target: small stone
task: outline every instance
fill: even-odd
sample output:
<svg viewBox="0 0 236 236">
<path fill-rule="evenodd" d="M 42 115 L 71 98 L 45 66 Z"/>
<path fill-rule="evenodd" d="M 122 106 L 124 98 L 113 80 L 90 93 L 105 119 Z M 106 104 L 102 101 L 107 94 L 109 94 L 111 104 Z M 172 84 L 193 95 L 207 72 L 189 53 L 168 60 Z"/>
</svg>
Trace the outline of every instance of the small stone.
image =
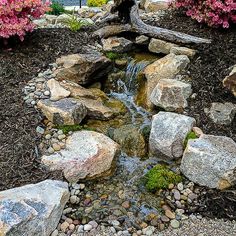
<svg viewBox="0 0 236 236">
<path fill-rule="evenodd" d="M 198 127 L 193 127 L 192 130 L 196 135 L 198 137 L 199 137 L 204 134 L 202 130 Z"/>
<path fill-rule="evenodd" d="M 190 193 L 188 196 L 189 199 L 193 201 L 195 198 L 196 200 L 198 196 L 194 193 Z"/>
<path fill-rule="evenodd" d="M 183 191 L 184 188 L 183 183 L 178 183 L 177 188 L 179 191 Z"/>
<path fill-rule="evenodd" d="M 166 223 L 164 222 L 169 222 L 171 220 L 166 216 L 165 215 L 161 216 L 162 223 L 163 222 Z"/>
<path fill-rule="evenodd" d="M 180 227 L 180 225 L 179 221 L 178 221 L 174 219 L 172 220 L 171 220 L 170 224 L 172 228 L 176 229 Z"/>
<path fill-rule="evenodd" d="M 70 224 L 69 227 L 69 228 L 72 232 L 73 230 L 74 232 L 75 226 L 74 224 Z"/>
<path fill-rule="evenodd" d="M 58 139 L 61 140 L 65 139 L 66 137 L 66 135 L 62 134 L 60 135 L 58 135 Z"/>
<path fill-rule="evenodd" d="M 45 137 L 46 140 L 50 140 L 51 138 L 51 134 L 47 134 Z"/>
<path fill-rule="evenodd" d="M 85 225 L 84 226 L 84 231 L 89 231 L 93 228 L 92 225 L 88 224 L 87 224 Z"/>
<path fill-rule="evenodd" d="M 130 202 L 128 201 L 126 201 L 122 203 L 122 207 L 124 207 L 126 209 L 130 208 Z"/>
<path fill-rule="evenodd" d="M 43 128 L 39 126 L 37 126 L 36 131 L 38 133 L 42 135 L 43 135 L 45 131 L 44 128 Z"/>
<path fill-rule="evenodd" d="M 57 133 L 59 135 L 63 135 L 63 131 L 62 130 L 58 130 Z"/>
<path fill-rule="evenodd" d="M 80 188 L 81 190 L 85 188 L 85 184 L 80 184 Z"/>
<path fill-rule="evenodd" d="M 59 233 L 60 232 L 56 229 L 52 232 L 51 236 L 57 236 Z"/>
<path fill-rule="evenodd" d="M 73 195 L 73 196 L 70 197 L 70 200 L 71 204 L 75 204 L 77 201 L 77 197 Z"/>
<path fill-rule="evenodd" d="M 92 226 L 94 230 L 95 229 L 98 227 L 98 223 L 95 221 L 90 221 L 88 224 Z"/>
<path fill-rule="evenodd" d="M 60 151 L 61 150 L 61 146 L 59 144 L 55 143 L 54 144 L 53 142 L 52 147 L 55 151 Z"/>
<path fill-rule="evenodd" d="M 147 227 L 149 225 L 147 223 L 143 222 L 140 224 L 141 229 L 142 228 L 143 229 Z"/>
<path fill-rule="evenodd" d="M 66 232 L 67 228 L 69 227 L 69 223 L 65 221 L 65 222 L 62 223 L 60 228 L 62 228 L 60 229 L 64 232 Z"/>
<path fill-rule="evenodd" d="M 177 190 L 175 191 L 174 192 L 174 197 L 176 200 L 180 200 L 181 198 L 180 192 Z"/>
<path fill-rule="evenodd" d="M 71 213 L 73 209 L 70 207 L 65 209 L 64 208 L 63 214 L 65 215 Z"/>
<path fill-rule="evenodd" d="M 175 219 L 175 213 L 171 212 L 173 211 L 167 210 L 166 209 L 165 214 L 169 219 Z"/>
<path fill-rule="evenodd" d="M 50 146 L 47 150 L 47 151 L 49 154 L 53 154 L 54 153 L 54 149 L 51 147 Z"/>
<path fill-rule="evenodd" d="M 83 232 L 84 230 L 84 226 L 83 225 L 79 225 L 78 230 L 78 232 Z"/>
<path fill-rule="evenodd" d="M 170 183 L 168 187 L 169 189 L 173 189 L 174 188 L 174 184 L 172 183 Z"/>
<path fill-rule="evenodd" d="M 47 96 L 51 95 L 50 94 L 50 91 L 44 91 L 44 95 Z"/>
</svg>

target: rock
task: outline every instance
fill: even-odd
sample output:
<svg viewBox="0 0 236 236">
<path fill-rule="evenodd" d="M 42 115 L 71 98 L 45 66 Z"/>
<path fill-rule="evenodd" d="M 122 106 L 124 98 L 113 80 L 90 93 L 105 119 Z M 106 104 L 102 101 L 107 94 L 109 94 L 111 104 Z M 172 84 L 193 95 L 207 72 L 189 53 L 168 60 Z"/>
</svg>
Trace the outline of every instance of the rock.
<svg viewBox="0 0 236 236">
<path fill-rule="evenodd" d="M 47 20 L 42 18 L 43 19 L 35 19 L 33 22 L 37 27 L 42 28 L 47 26 L 48 24 Z"/>
<path fill-rule="evenodd" d="M 202 130 L 198 127 L 193 127 L 192 130 L 196 135 L 198 137 L 199 137 L 204 134 Z"/>
<path fill-rule="evenodd" d="M 178 46 L 175 44 L 171 43 L 161 40 L 152 38 L 149 44 L 148 48 L 150 52 L 157 53 L 169 54 L 172 47 Z"/>
<path fill-rule="evenodd" d="M 190 96 L 192 92 L 191 85 L 174 79 L 160 79 L 156 87 L 154 89 L 150 97 L 151 102 L 155 105 L 163 108 L 167 111 L 176 111 L 187 107 L 188 105 L 187 101 L 186 99 Z"/>
<path fill-rule="evenodd" d="M 180 227 L 180 224 L 178 220 L 174 219 L 172 220 L 171 220 L 170 224 L 172 228 L 176 229 Z"/>
<path fill-rule="evenodd" d="M 226 125 L 230 125 L 233 120 L 236 113 L 236 105 L 232 103 L 226 102 L 228 103 L 212 103 L 211 107 L 208 114 L 211 119 L 217 124 Z"/>
<path fill-rule="evenodd" d="M 61 125 L 69 125 L 80 124 L 80 122 L 84 119 L 87 114 L 87 110 L 85 106 L 80 102 L 79 101 L 72 98 L 66 98 L 59 100 L 60 101 L 53 102 L 48 99 L 44 100 L 40 100 L 37 104 L 37 106 L 43 113 L 47 118 L 49 120 L 54 124 Z"/>
<path fill-rule="evenodd" d="M 175 159 L 181 157 L 183 153 L 183 149 L 184 141 L 188 134 L 192 129 L 195 123 L 196 122 L 194 118 L 179 114 L 168 112 L 159 112 L 158 114 L 153 116 L 152 120 L 152 124 L 150 136 L 149 141 L 149 147 L 151 154 L 159 157 L 160 154 L 163 154 L 166 159 L 170 160 Z"/>
<path fill-rule="evenodd" d="M 99 79 L 107 75 L 111 70 L 112 69 L 111 62 L 109 59 L 100 53 L 96 51 L 91 51 L 90 53 L 84 54 L 74 54 L 66 56 L 63 56 L 55 61 L 57 64 L 62 67 L 58 69 L 54 72 L 57 79 L 60 80 L 67 80 L 72 81 L 79 84 L 84 85 L 95 82 Z"/>
<path fill-rule="evenodd" d="M 50 23 L 48 24 L 55 24 L 56 22 L 57 16 L 56 15 L 52 15 L 46 14 L 44 15 L 45 19 Z"/>
<path fill-rule="evenodd" d="M 166 216 L 170 219 L 175 219 L 175 213 L 170 210 L 167 209 L 165 212 L 165 216 Z"/>
<path fill-rule="evenodd" d="M 181 170 L 184 175 L 193 182 L 203 186 L 206 186 L 210 188 L 215 188 L 222 189 L 227 188 L 235 184 L 236 180 L 236 143 L 230 138 L 223 136 L 204 135 L 201 135 L 199 139 L 189 140 L 182 159 L 181 166 Z"/>
<path fill-rule="evenodd" d="M 185 47 L 173 46 L 175 47 L 171 47 L 170 52 L 171 53 L 175 54 L 176 55 L 185 55 L 189 57 L 189 58 L 193 58 L 196 54 L 196 50 L 195 50 Z"/>
<path fill-rule="evenodd" d="M 50 79 L 47 83 L 47 87 L 50 89 L 50 95 L 51 93 L 50 100 L 53 101 L 57 101 L 64 98 L 68 97 L 70 95 L 70 91 L 67 90 L 62 87 L 59 82 L 54 79 Z"/>
<path fill-rule="evenodd" d="M 57 153 L 48 156 L 44 155 L 42 158 L 42 163 L 49 167 L 52 170 L 62 170 L 66 179 L 70 182 L 75 183 L 82 179 L 92 179 L 102 177 L 111 174 L 114 169 L 115 165 L 116 157 L 119 152 L 119 145 L 109 138 L 102 134 L 92 131 L 79 131 L 73 133 L 66 141 L 66 148 Z"/>
<path fill-rule="evenodd" d="M 190 62 L 187 56 L 183 55 L 178 55 L 170 54 L 160 59 L 149 65 L 145 68 L 144 73 L 147 79 L 146 89 L 147 99 L 147 105 L 151 107 L 151 104 L 150 97 L 153 91 L 160 79 L 173 79 L 183 70 L 184 70 L 189 63 Z"/>
<path fill-rule="evenodd" d="M 145 36 L 146 35 L 143 35 L 136 37 L 135 42 L 136 44 L 141 45 L 148 45 L 149 43 L 149 37 Z"/>
<path fill-rule="evenodd" d="M 140 157 L 145 156 L 147 150 L 145 140 L 143 136 L 140 132 L 138 128 L 131 124 L 132 125 L 125 125 L 121 127 L 114 130 L 113 139 L 115 141 L 119 144 L 121 145 L 121 149 L 129 156 L 136 156 Z"/>
<path fill-rule="evenodd" d="M 84 226 L 84 231 L 89 231 L 93 228 L 92 225 L 88 224 L 87 224 L 85 225 Z"/>
<path fill-rule="evenodd" d="M 67 14 L 63 13 L 65 14 L 61 14 L 57 17 L 56 22 L 56 24 L 61 24 L 66 23 L 66 20 L 67 22 L 70 18 L 71 20 L 71 15 Z"/>
<path fill-rule="evenodd" d="M 168 1 L 166 0 L 146 0 L 144 6 L 145 11 L 148 12 L 156 12 L 160 10 L 164 10 L 168 9 L 169 5 L 168 6 Z"/>
<path fill-rule="evenodd" d="M 229 76 L 226 77 L 223 81 L 223 86 L 225 87 L 232 92 L 232 93 L 236 98 L 236 64 L 233 69 L 229 75 Z"/>
<path fill-rule="evenodd" d="M 133 44 L 131 41 L 122 37 L 118 38 L 119 37 L 109 37 L 111 38 L 103 39 L 102 38 L 103 50 L 106 52 L 111 52 L 122 53 L 127 52 L 131 50 L 132 50 Z"/>
<path fill-rule="evenodd" d="M 51 180 L 47 180 L 37 184 L 33 184 L 0 192 L 0 233 L 2 236 L 6 235 L 23 236 L 21 235 L 29 236 L 33 235 L 35 236 L 50 235 L 56 228 L 62 214 L 63 209 L 65 205 L 69 198 L 68 184 L 64 182 Z"/>
</svg>

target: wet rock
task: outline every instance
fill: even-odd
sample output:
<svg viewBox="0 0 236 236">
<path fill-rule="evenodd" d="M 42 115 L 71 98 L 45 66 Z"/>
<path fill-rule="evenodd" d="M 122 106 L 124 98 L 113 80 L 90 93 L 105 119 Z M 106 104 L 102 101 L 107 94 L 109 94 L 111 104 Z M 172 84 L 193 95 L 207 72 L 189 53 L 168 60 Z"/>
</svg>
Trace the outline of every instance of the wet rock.
<svg viewBox="0 0 236 236">
<path fill-rule="evenodd" d="M 80 102 L 77 100 L 70 98 L 66 98 L 59 100 L 60 101 L 53 102 L 48 99 L 44 100 L 40 100 L 37 104 L 37 106 L 43 113 L 47 118 L 49 120 L 54 124 L 61 125 L 69 125 L 80 124 L 80 122 L 84 119 L 87 114 L 87 110 L 85 106 Z"/>
<path fill-rule="evenodd" d="M 232 92 L 232 93 L 236 98 L 236 64 L 233 69 L 229 75 L 229 76 L 226 77 L 223 81 L 223 86 L 225 87 Z"/>
<path fill-rule="evenodd" d="M 144 73 L 147 79 L 146 89 L 147 99 L 147 105 L 151 107 L 151 104 L 150 97 L 153 91 L 160 79 L 173 79 L 183 70 L 184 70 L 189 63 L 190 62 L 187 56 L 183 55 L 178 55 L 170 54 L 156 61 L 145 68 Z"/>
<path fill-rule="evenodd" d="M 193 182 L 198 184 L 204 186 L 211 188 L 225 189 L 235 184 L 236 180 L 236 143 L 230 138 L 224 136 L 202 135 L 199 139 L 189 140 L 182 159 L 181 166 L 181 170 L 184 175 Z"/>
<path fill-rule="evenodd" d="M 141 157 L 145 155 L 147 150 L 145 140 L 143 136 L 140 132 L 138 128 L 133 125 L 127 125 L 123 126 L 114 130 L 113 140 L 120 144 L 121 146 L 122 151 L 123 151 L 129 156 L 137 156 Z"/>
<path fill-rule="evenodd" d="M 135 42 L 136 44 L 141 45 L 148 45 L 149 43 L 149 37 L 145 36 L 146 35 L 143 35 L 136 37 Z"/>
<path fill-rule="evenodd" d="M 64 207 L 69 198 L 68 184 L 64 182 L 50 180 L 46 180 L 37 184 L 33 184 L 0 192 L 0 229 L 1 235 L 9 235 L 20 236 L 24 235 L 29 236 L 33 235 L 35 236 L 50 235 L 56 228 L 61 216 Z"/>
<path fill-rule="evenodd" d="M 161 79 L 157 84 L 157 85 L 154 89 L 150 97 L 151 102 L 155 105 L 163 108 L 167 111 L 174 111 L 182 109 L 187 107 L 188 106 L 187 99 L 191 94 L 192 92 L 191 85 L 177 80 L 171 79 Z"/>
<path fill-rule="evenodd" d="M 67 90 L 62 87 L 59 82 L 54 79 L 50 79 L 47 83 L 47 87 L 50 89 L 50 95 L 51 93 L 50 100 L 53 101 L 57 101 L 64 98 L 68 97 L 70 95 L 70 91 Z"/>
<path fill-rule="evenodd" d="M 189 57 L 189 58 L 193 58 L 196 54 L 196 50 L 195 50 L 185 47 L 173 46 L 175 47 L 171 47 L 170 52 L 171 53 L 175 54 L 176 55 L 185 55 Z"/>
<path fill-rule="evenodd" d="M 149 44 L 148 48 L 150 52 L 158 53 L 169 54 L 172 47 L 174 47 L 178 45 L 161 40 L 152 38 Z"/>
<path fill-rule="evenodd" d="M 111 65 L 111 61 L 106 57 L 100 53 L 96 51 L 91 51 L 90 53 L 84 54 L 72 54 L 67 56 L 63 56 L 55 61 L 57 64 L 63 68 L 58 69 L 54 72 L 58 80 L 68 80 L 79 84 L 84 85 L 95 82 L 100 78 L 107 75 L 111 70 L 112 69 Z"/>
<path fill-rule="evenodd" d="M 102 177 L 111 174 L 114 169 L 115 165 L 116 157 L 119 152 L 119 145 L 109 138 L 102 134 L 96 132 L 90 131 L 80 131 L 78 132 L 74 132 L 66 141 L 66 149 L 48 156 L 44 155 L 42 158 L 42 163 L 49 167 L 52 170 L 62 170 L 66 179 L 73 183 L 78 181 L 82 179 L 90 179 Z"/>
<path fill-rule="evenodd" d="M 131 50 L 133 46 L 133 43 L 129 40 L 122 37 L 118 38 L 119 37 L 109 37 L 111 38 L 103 39 L 102 42 L 103 46 L 103 50 L 106 52 L 111 52 L 122 53 L 127 52 Z"/>
<path fill-rule="evenodd" d="M 166 0 L 146 0 L 144 4 L 144 8 L 146 12 L 156 12 L 160 10 L 164 10 L 168 9 L 169 5 L 168 6 L 168 1 Z"/>
<path fill-rule="evenodd" d="M 233 120 L 236 113 L 236 105 L 228 102 L 226 103 L 212 103 L 211 107 L 209 111 L 209 116 L 215 123 L 223 125 L 230 125 L 232 121 Z"/>
<path fill-rule="evenodd" d="M 158 114 L 153 116 L 152 122 L 152 126 L 149 141 L 149 146 L 151 154 L 171 160 L 171 159 L 175 159 L 181 157 L 183 153 L 183 147 L 184 141 L 187 135 L 192 129 L 195 123 L 196 122 L 194 118 L 183 115 L 178 114 L 169 112 L 159 112 Z"/>
</svg>

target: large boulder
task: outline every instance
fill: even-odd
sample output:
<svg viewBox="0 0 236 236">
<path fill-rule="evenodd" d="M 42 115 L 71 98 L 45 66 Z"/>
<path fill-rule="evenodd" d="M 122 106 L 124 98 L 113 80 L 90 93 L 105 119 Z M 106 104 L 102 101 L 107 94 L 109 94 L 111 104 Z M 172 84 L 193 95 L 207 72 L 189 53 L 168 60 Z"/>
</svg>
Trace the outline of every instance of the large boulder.
<svg viewBox="0 0 236 236">
<path fill-rule="evenodd" d="M 147 149 L 145 139 L 144 137 L 138 128 L 133 125 L 124 125 L 114 130 L 113 137 L 112 136 L 113 140 L 114 140 L 121 145 L 121 149 L 129 156 L 135 156 L 142 157 L 146 155 Z"/>
<path fill-rule="evenodd" d="M 146 0 L 144 4 L 145 11 L 148 12 L 156 12 L 160 10 L 164 10 L 168 9 L 169 5 L 168 6 L 168 1 L 166 0 Z"/>
<path fill-rule="evenodd" d="M 91 51 L 91 53 L 83 54 L 74 54 L 66 56 L 63 56 L 55 61 L 61 68 L 57 69 L 55 72 L 56 78 L 59 80 L 69 80 L 77 83 L 83 85 L 89 84 L 107 75 L 111 70 L 112 69 L 111 62 L 109 59 L 100 53 L 96 51 Z"/>
<path fill-rule="evenodd" d="M 144 71 L 145 76 L 147 79 L 146 91 L 147 99 L 147 106 L 151 106 L 151 104 L 150 97 L 153 91 L 160 79 L 174 79 L 180 72 L 186 68 L 190 61 L 188 57 L 185 55 L 180 55 L 170 54 L 162 58 L 147 66 Z"/>
<path fill-rule="evenodd" d="M 109 175 L 113 172 L 115 166 L 116 158 L 119 152 L 119 145 L 112 140 L 108 137 L 100 133 L 92 131 L 79 131 L 73 133 L 66 141 L 66 148 L 57 153 L 48 156 L 44 155 L 42 158 L 42 163 L 49 167 L 52 170 L 60 170 L 63 172 L 66 179 L 71 182 L 77 182 L 82 179 L 92 179 L 102 177 Z"/>
<path fill-rule="evenodd" d="M 175 113 L 167 112 L 159 112 L 158 114 L 153 116 L 152 123 L 151 131 L 149 141 L 149 146 L 150 154 L 154 155 L 161 158 L 169 160 L 176 159 L 182 156 L 184 149 L 184 142 L 188 134 L 192 129 L 196 122 L 194 118 L 179 114 Z"/>
<path fill-rule="evenodd" d="M 156 39 L 152 38 L 149 44 L 148 48 L 150 52 L 157 53 L 169 54 L 172 47 L 178 46 L 175 44 L 171 43 L 158 39 Z"/>
<path fill-rule="evenodd" d="M 199 139 L 189 140 L 182 159 L 181 166 L 181 170 L 184 175 L 192 181 L 200 185 L 205 186 L 212 188 L 224 189 L 236 184 L 236 143 L 230 138 L 222 136 L 205 135 L 201 135 Z"/>
<path fill-rule="evenodd" d="M 106 52 L 111 52 L 122 53 L 127 52 L 131 50 L 133 46 L 133 43 L 129 40 L 125 38 L 121 37 L 120 38 L 116 37 L 109 37 L 111 38 L 103 39 L 102 42 L 103 46 L 103 50 Z"/>
<path fill-rule="evenodd" d="M 70 91 L 69 91 L 62 87 L 58 81 L 54 79 L 49 79 L 51 80 L 47 81 L 47 87 L 49 88 L 50 92 L 50 100 L 53 101 L 57 101 L 64 98 L 68 97 L 70 95 Z"/>
<path fill-rule="evenodd" d="M 65 98 L 55 102 L 48 100 L 50 99 L 40 100 L 37 104 L 37 106 L 43 113 L 47 118 L 49 120 L 54 124 L 59 125 L 69 125 L 80 124 L 87 114 L 87 110 L 83 103 L 82 103 L 75 99 L 71 98 Z"/>
<path fill-rule="evenodd" d="M 174 79 L 161 79 L 153 91 L 150 97 L 151 102 L 155 105 L 163 108 L 167 111 L 174 111 L 182 109 L 187 107 L 188 105 L 187 101 L 186 99 L 190 96 L 192 92 L 191 85 Z"/>
<path fill-rule="evenodd" d="M 0 236 L 49 236 L 56 228 L 58 224 L 65 206 L 70 196 L 67 183 L 59 181 L 47 180 L 37 184 L 33 184 L 0 192 Z"/>
<path fill-rule="evenodd" d="M 226 77 L 223 81 L 223 86 L 225 87 L 232 92 L 232 93 L 236 98 L 236 64 L 233 69 L 229 75 L 229 76 Z"/>
<path fill-rule="evenodd" d="M 232 103 L 226 102 L 228 103 L 212 103 L 210 110 L 205 109 L 206 112 L 209 116 L 216 124 L 225 125 L 230 125 L 234 118 L 236 113 L 236 105 Z"/>
</svg>

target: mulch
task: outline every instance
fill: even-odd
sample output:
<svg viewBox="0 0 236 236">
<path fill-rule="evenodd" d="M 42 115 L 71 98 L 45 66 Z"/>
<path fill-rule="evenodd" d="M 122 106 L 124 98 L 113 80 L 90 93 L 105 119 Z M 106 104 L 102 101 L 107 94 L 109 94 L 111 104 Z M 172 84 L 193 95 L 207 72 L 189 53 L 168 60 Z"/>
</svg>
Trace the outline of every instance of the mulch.
<svg viewBox="0 0 236 236">
<path fill-rule="evenodd" d="M 26 37 L 24 42 L 20 42 L 14 39 L 10 41 L 8 45 L 0 47 L 0 89 L 1 93 L 0 98 L 0 190 L 3 190 L 31 183 L 35 183 L 48 178 L 62 179 L 61 173 L 55 172 L 51 173 L 41 167 L 38 158 L 37 144 L 39 144 L 40 137 L 37 136 L 36 127 L 40 124 L 42 117 L 35 109 L 26 107 L 23 103 L 23 96 L 22 89 L 30 79 L 38 73 L 47 69 L 49 64 L 54 62 L 60 55 L 79 52 L 83 51 L 86 44 L 94 44 L 90 37 L 90 31 L 82 31 L 78 33 L 73 33 L 66 29 L 45 29 L 41 30 L 37 30 Z"/>
</svg>

